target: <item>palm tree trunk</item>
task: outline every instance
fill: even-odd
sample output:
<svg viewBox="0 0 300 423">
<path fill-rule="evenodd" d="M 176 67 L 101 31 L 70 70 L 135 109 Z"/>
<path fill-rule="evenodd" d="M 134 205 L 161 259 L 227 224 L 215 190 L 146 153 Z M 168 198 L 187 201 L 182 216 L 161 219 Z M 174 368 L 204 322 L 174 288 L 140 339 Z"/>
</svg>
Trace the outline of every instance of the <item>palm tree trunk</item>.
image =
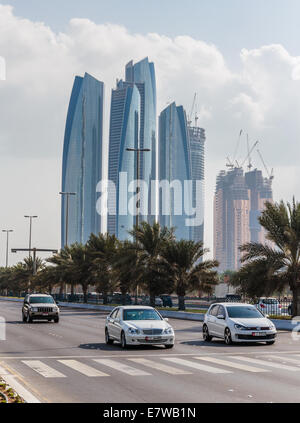
<svg viewBox="0 0 300 423">
<path fill-rule="evenodd" d="M 151 307 L 155 307 L 155 295 L 152 293 L 150 293 L 150 305 Z"/>
<path fill-rule="evenodd" d="M 300 284 L 298 283 L 296 283 L 294 288 L 292 292 L 293 292 L 292 312 L 292 317 L 299 316 L 300 312 Z"/>
<path fill-rule="evenodd" d="M 178 309 L 181 310 L 185 310 L 185 299 L 184 295 L 178 295 Z"/>
<path fill-rule="evenodd" d="M 83 285 L 82 286 L 83 293 L 84 299 L 84 303 L 87 303 L 87 286 Z"/>
</svg>

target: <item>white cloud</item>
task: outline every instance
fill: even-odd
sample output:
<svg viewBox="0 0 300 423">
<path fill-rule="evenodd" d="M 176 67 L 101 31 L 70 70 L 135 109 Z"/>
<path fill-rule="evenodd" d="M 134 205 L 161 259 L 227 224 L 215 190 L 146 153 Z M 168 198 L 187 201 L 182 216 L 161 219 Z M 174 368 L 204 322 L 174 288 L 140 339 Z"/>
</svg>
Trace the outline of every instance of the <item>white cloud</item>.
<svg viewBox="0 0 300 423">
<path fill-rule="evenodd" d="M 290 196 L 290 190 L 276 180 L 281 180 L 283 171 L 288 176 L 290 168 L 293 180 L 300 176 L 298 170 L 300 121 L 298 117 L 300 106 L 300 57 L 291 56 L 283 46 L 277 44 L 241 51 L 241 71 L 233 73 L 229 68 L 224 57 L 215 45 L 183 35 L 172 38 L 159 34 L 152 33 L 145 35 L 131 33 L 123 26 L 111 24 L 96 24 L 87 19 L 72 19 L 64 33 L 56 33 L 44 24 L 17 17 L 10 6 L 0 6 L 0 55 L 5 58 L 7 67 L 6 81 L 0 81 L 0 148 L 1 190 L 5 199 L 0 215 L 2 225 L 20 223 L 14 235 L 18 245 L 26 244 L 27 228 L 21 218 L 31 205 L 33 214 L 37 208 L 43 219 L 49 222 L 36 235 L 36 243 L 59 247 L 60 214 L 58 192 L 60 188 L 61 159 L 64 127 L 68 103 L 74 76 L 87 71 L 106 84 L 106 119 L 105 138 L 107 142 L 110 93 L 116 78 L 123 77 L 125 64 L 131 59 L 137 61 L 146 56 L 155 62 L 157 82 L 158 112 L 171 100 L 184 105 L 188 112 L 192 103 L 194 92 L 198 93 L 199 124 L 207 130 L 206 239 L 210 247 L 212 242 L 212 198 L 216 175 L 226 156 L 232 154 L 235 147 L 236 136 L 241 128 L 248 132 L 251 140 L 259 139 L 267 163 L 275 169 L 275 199 Z M 294 192 L 300 199 L 300 190 L 295 183 Z M 20 193 L 22 202 L 15 202 Z M 243 152 L 246 157 L 246 146 L 244 142 Z"/>
</svg>

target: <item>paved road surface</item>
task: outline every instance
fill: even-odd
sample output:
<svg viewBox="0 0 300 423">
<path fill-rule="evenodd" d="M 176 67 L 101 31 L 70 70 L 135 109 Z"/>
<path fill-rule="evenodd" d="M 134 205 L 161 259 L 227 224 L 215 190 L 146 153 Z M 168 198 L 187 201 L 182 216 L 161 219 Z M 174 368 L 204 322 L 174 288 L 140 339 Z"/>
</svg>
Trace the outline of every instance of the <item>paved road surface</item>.
<svg viewBox="0 0 300 423">
<path fill-rule="evenodd" d="M 169 351 L 162 347 L 133 347 L 123 351 L 118 344 L 107 346 L 104 341 L 104 325 L 106 313 L 71 309 L 62 309 L 60 323 L 36 322 L 31 324 L 21 323 L 21 303 L 0 301 L 0 315 L 7 320 L 7 341 L 0 341 L 0 366 L 10 369 L 27 388 L 43 402 L 171 402 L 300 402 L 300 342 L 293 341 L 290 332 L 280 332 L 276 343 L 272 347 L 261 344 L 227 346 L 220 340 L 207 344 L 202 341 L 202 323 L 169 319 L 176 331 L 176 346 Z"/>
</svg>

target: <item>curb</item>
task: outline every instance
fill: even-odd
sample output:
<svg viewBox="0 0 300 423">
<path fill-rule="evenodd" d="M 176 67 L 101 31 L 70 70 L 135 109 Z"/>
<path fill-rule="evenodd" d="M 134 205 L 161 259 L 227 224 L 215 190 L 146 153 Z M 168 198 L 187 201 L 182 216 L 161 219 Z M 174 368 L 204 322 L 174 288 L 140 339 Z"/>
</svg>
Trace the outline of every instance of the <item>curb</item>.
<svg viewBox="0 0 300 423">
<path fill-rule="evenodd" d="M 18 376 L 9 371 L 4 366 L 3 368 L 0 364 L 0 376 L 3 381 L 10 387 L 12 388 L 14 392 L 22 398 L 25 403 L 41 403 L 41 401 L 39 400 L 30 392 L 17 380 L 16 379 Z"/>
</svg>

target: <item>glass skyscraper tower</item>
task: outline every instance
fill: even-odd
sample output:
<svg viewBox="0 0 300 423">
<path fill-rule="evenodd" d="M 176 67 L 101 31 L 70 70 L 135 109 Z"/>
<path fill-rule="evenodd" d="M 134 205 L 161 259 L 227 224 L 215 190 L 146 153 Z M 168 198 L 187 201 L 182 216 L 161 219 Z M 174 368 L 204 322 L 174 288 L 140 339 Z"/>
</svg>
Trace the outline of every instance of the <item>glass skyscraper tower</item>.
<svg viewBox="0 0 300 423">
<path fill-rule="evenodd" d="M 114 233 L 119 239 L 128 239 L 128 230 L 131 230 L 135 222 L 134 210 L 129 210 L 131 199 L 135 194 L 134 190 L 128 193 L 128 188 L 132 181 L 136 179 L 136 153 L 125 149 L 134 148 L 150 149 L 150 152 L 140 153 L 139 177 L 148 185 L 148 193 L 141 192 L 142 203 L 146 205 L 139 217 L 139 221 L 146 221 L 151 222 L 151 204 L 151 179 L 155 179 L 156 167 L 156 88 L 154 64 L 146 58 L 135 64 L 131 61 L 125 67 L 125 80 L 118 81 L 116 89 L 112 90 L 110 119 L 109 148 L 108 179 L 114 183 L 116 188 L 116 200 L 114 206 L 110 202 L 114 201 L 113 196 L 109 194 L 108 203 L 115 207 L 115 214 L 109 213 L 107 227 L 109 233 Z M 120 173 L 126 174 L 126 178 L 120 178 Z M 143 194 L 147 194 L 147 198 L 143 198 Z"/>
<path fill-rule="evenodd" d="M 76 76 L 74 82 L 69 105 L 66 123 L 64 142 L 62 172 L 62 192 L 75 192 L 77 195 L 70 197 L 68 227 L 68 245 L 77 242 L 86 243 L 91 233 L 99 233 L 101 229 L 101 219 L 96 210 L 96 187 L 102 176 L 102 148 L 104 84 L 87 73 L 82 77 Z M 65 235 L 66 225 L 66 198 L 62 195 L 61 220 L 61 242 L 62 248 L 66 243 Z"/>
<path fill-rule="evenodd" d="M 186 212 L 185 207 L 192 205 L 192 190 L 187 190 L 183 181 L 192 180 L 191 165 L 191 156 L 186 114 L 182 106 L 177 106 L 174 102 L 161 112 L 159 119 L 159 212 L 159 221 L 162 226 L 175 227 L 175 234 L 177 239 L 191 240 L 192 226 L 186 226 L 186 219 L 190 217 Z M 170 185 L 164 190 L 162 186 L 166 180 Z"/>
</svg>

